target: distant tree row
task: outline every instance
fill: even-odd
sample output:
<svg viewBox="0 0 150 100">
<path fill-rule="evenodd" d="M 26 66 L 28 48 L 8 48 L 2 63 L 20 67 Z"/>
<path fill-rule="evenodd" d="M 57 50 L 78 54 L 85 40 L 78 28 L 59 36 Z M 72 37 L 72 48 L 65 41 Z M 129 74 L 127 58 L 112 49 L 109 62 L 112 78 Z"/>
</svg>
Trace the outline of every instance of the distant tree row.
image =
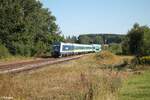
<svg viewBox="0 0 150 100">
<path fill-rule="evenodd" d="M 130 30 L 129 31 L 122 45 L 122 49 L 124 54 L 130 54 L 138 56 L 141 56 L 150 55 L 150 28 L 147 26 L 140 26 L 140 25 L 136 23 L 137 24 L 134 24 L 133 28 Z"/>
<path fill-rule="evenodd" d="M 113 34 L 86 34 L 84 35 L 79 35 L 79 37 L 74 37 L 76 36 L 69 37 L 71 36 L 66 37 L 66 42 L 80 43 L 83 44 L 106 44 L 117 43 L 121 43 L 125 37 L 125 35 Z"/>
<path fill-rule="evenodd" d="M 38 55 L 50 52 L 51 47 L 50 49 L 51 44 L 55 41 L 62 41 L 63 39 L 64 38 L 60 36 L 60 33 L 58 25 L 55 23 L 56 19 L 48 9 L 42 7 L 42 5 L 39 1 L 35 0 L 0 0 L 0 44 L 6 47 L 11 54 L 16 55 L 20 55 L 29 56 Z"/>
<path fill-rule="evenodd" d="M 112 34 L 89 34 L 85 35 L 80 35 L 79 38 L 78 37 L 80 43 L 87 43 L 88 45 L 88 43 L 103 44 L 119 43 L 121 43 L 125 36 L 126 35 Z"/>
<path fill-rule="evenodd" d="M 78 43 L 78 38 L 75 36 L 68 36 L 65 38 L 65 42 L 70 43 Z"/>
</svg>

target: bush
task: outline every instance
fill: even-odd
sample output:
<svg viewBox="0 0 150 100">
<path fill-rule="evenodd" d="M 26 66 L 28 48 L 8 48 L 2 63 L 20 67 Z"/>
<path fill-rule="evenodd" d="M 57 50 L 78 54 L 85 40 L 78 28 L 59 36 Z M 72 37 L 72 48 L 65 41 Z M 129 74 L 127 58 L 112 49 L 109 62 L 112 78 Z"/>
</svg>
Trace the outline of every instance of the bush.
<svg viewBox="0 0 150 100">
<path fill-rule="evenodd" d="M 134 68 L 136 65 L 140 65 L 141 63 L 141 65 L 146 64 L 150 65 L 150 56 L 145 56 L 141 57 L 136 57 L 133 59 L 132 59 L 131 63 Z"/>
<path fill-rule="evenodd" d="M 113 53 L 116 54 L 121 54 L 122 53 L 122 49 L 121 44 L 112 43 L 111 45 L 110 43 L 108 50 Z"/>
<path fill-rule="evenodd" d="M 35 45 L 34 49 L 35 47 L 35 55 L 33 56 L 41 57 L 42 56 L 46 56 L 47 53 L 50 52 L 50 45 L 48 49 L 47 47 L 48 47 L 44 42 L 40 41 L 38 41 Z"/>
<path fill-rule="evenodd" d="M 5 46 L 0 43 L 0 59 L 3 58 L 8 57 L 10 55 L 8 50 Z"/>
<path fill-rule="evenodd" d="M 150 56 L 143 56 L 145 57 L 141 57 L 140 60 L 140 64 L 150 64 Z"/>
<path fill-rule="evenodd" d="M 9 49 L 12 51 L 10 53 L 14 55 L 27 56 L 31 56 L 32 54 L 31 53 L 31 49 L 33 46 L 29 44 L 24 44 L 24 43 L 20 41 L 21 42 L 13 42 L 12 44 L 12 48 L 14 49 Z"/>
</svg>

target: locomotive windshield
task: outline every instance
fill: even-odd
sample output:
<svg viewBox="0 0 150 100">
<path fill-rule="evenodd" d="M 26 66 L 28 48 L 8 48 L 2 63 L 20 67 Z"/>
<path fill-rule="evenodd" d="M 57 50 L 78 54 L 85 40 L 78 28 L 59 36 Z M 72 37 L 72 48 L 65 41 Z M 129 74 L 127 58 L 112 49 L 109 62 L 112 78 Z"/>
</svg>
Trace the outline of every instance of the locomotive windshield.
<svg viewBox="0 0 150 100">
<path fill-rule="evenodd" d="M 59 51 L 60 49 L 60 45 L 53 45 L 53 50 L 55 51 Z"/>
</svg>

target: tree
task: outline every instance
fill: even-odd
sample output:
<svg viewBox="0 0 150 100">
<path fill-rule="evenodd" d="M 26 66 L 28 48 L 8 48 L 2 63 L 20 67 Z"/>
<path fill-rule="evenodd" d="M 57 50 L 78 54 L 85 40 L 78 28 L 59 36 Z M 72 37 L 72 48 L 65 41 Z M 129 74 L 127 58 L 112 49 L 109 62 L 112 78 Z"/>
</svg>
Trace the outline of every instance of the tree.
<svg viewBox="0 0 150 100">
<path fill-rule="evenodd" d="M 76 36 L 72 36 L 71 38 L 71 36 L 67 36 L 65 40 L 65 42 L 73 43 L 77 43 L 78 41 Z"/>
<path fill-rule="evenodd" d="M 122 46 L 124 47 L 122 48 L 124 53 L 126 54 L 127 52 L 129 53 L 137 56 L 150 55 L 150 44 L 149 46 L 150 42 L 150 28 L 146 26 L 140 26 L 140 25 L 136 23 L 137 24 L 134 24 L 133 28 L 129 31 L 125 40 L 124 41 Z"/>
<path fill-rule="evenodd" d="M 88 37 L 89 36 L 83 35 L 82 37 L 82 35 L 78 37 L 79 43 L 84 44 L 89 44 L 94 42 Z"/>
<path fill-rule="evenodd" d="M 143 53 L 142 49 L 143 51 L 143 41 L 144 31 L 138 24 L 134 24 L 133 28 L 128 32 L 127 36 L 129 39 L 129 43 L 128 41 L 129 45 L 129 50 L 131 54 L 137 55 L 141 55 Z"/>
<path fill-rule="evenodd" d="M 50 52 L 50 45 L 53 43 L 51 42 L 63 40 L 63 37 L 60 36 L 60 32 L 61 33 L 57 24 L 55 23 L 56 19 L 51 13 L 52 12 L 47 9 L 42 7 L 42 5 L 39 1 L 35 0 L 0 0 L 0 40 L 8 49 L 11 54 L 17 54 L 31 56 L 36 55 L 34 54 L 39 53 L 40 48 L 44 45 L 44 47 L 42 51 L 42 53 L 46 52 Z M 36 48 L 40 47 L 39 48 L 39 49 Z"/>
<path fill-rule="evenodd" d="M 142 27 L 144 28 L 144 43 L 143 48 L 144 46 L 143 50 L 144 48 L 144 55 L 150 55 L 150 28 L 146 26 Z"/>
<path fill-rule="evenodd" d="M 101 36 L 96 36 L 94 40 L 94 44 L 102 44 L 103 42 L 103 40 Z"/>
<path fill-rule="evenodd" d="M 128 44 L 129 41 L 127 37 L 125 38 L 124 39 L 124 40 L 121 44 L 122 49 L 122 53 L 125 55 L 128 55 L 129 53 L 129 42 Z"/>
</svg>

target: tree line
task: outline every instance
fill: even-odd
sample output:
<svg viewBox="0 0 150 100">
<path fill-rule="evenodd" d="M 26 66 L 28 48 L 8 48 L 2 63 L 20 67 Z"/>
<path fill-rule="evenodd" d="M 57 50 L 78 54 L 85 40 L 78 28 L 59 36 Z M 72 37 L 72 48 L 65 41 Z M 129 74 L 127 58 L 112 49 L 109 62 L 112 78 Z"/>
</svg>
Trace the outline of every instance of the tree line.
<svg viewBox="0 0 150 100">
<path fill-rule="evenodd" d="M 0 44 L 1 48 L 7 48 L 10 54 L 11 53 L 13 55 L 17 55 L 30 56 L 39 55 L 47 53 L 49 53 L 51 49 L 51 44 L 55 41 L 62 41 L 65 39 L 61 36 L 60 35 L 61 31 L 60 31 L 58 26 L 55 22 L 56 20 L 55 16 L 52 15 L 52 12 L 42 6 L 41 2 L 40 2 L 36 0 L 0 0 Z"/>
<path fill-rule="evenodd" d="M 91 34 L 79 35 L 78 37 L 74 36 L 71 37 L 71 36 L 66 37 L 65 41 L 68 42 L 76 43 L 87 44 L 106 44 L 117 43 L 121 43 L 125 37 L 125 35 L 117 34 L 108 34 L 104 33 L 106 34 L 100 33 L 102 34 Z"/>
</svg>

